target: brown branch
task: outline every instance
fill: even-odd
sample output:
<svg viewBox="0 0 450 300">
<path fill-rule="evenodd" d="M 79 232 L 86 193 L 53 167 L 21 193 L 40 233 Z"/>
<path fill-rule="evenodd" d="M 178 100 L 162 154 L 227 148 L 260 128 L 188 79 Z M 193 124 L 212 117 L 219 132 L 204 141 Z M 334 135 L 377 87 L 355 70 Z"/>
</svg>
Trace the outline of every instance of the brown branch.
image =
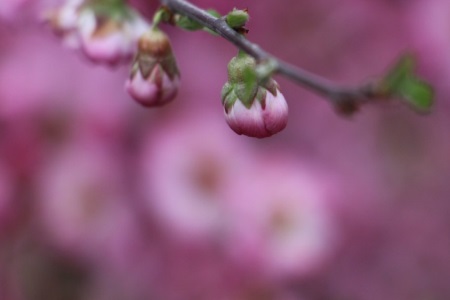
<svg viewBox="0 0 450 300">
<path fill-rule="evenodd" d="M 373 87 L 374 86 L 369 84 L 355 88 L 348 88 L 339 86 L 328 80 L 315 74 L 283 61 L 275 56 L 267 52 L 257 45 L 250 41 L 230 27 L 228 25 L 224 19 L 214 17 L 206 11 L 185 0 L 160 0 L 161 4 L 164 5 L 174 12 L 192 19 L 221 36 L 259 61 L 271 61 L 274 65 L 274 71 L 311 90 L 325 97 L 335 105 L 342 112 L 348 114 L 353 113 L 362 104 L 376 98 Z"/>
</svg>

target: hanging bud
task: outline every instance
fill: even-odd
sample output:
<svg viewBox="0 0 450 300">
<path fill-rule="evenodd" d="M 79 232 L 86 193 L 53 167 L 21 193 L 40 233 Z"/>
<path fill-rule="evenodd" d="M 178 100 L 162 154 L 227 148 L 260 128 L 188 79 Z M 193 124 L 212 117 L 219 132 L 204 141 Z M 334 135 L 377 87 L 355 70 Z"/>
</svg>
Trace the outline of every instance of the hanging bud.
<svg viewBox="0 0 450 300">
<path fill-rule="evenodd" d="M 136 51 L 139 36 L 150 27 L 134 10 L 124 5 L 111 11 L 87 7 L 80 12 L 78 19 L 78 31 L 81 41 L 82 49 L 88 58 L 94 62 L 99 63 L 106 63 L 112 65 L 129 62 Z"/>
<path fill-rule="evenodd" d="M 168 36 L 157 28 L 153 28 L 148 31 L 139 39 L 138 48 L 138 52 L 133 64 L 130 76 L 125 85 L 127 91 L 136 101 L 146 107 L 161 106 L 173 100 L 177 94 L 179 83 L 179 73 L 174 55 L 173 54 Z"/>
<path fill-rule="evenodd" d="M 62 38 L 64 44 L 70 48 L 79 49 L 92 61 L 96 63 L 105 63 L 111 65 L 116 65 L 123 62 L 128 63 L 136 52 L 138 38 L 149 28 L 149 24 L 134 10 L 121 1 L 103 0 L 67 0 L 64 5 L 45 14 L 44 19 L 50 26 L 56 35 Z"/>
<path fill-rule="evenodd" d="M 283 130 L 287 126 L 288 108 L 286 100 L 279 90 L 278 84 L 271 78 L 267 79 L 263 84 L 257 81 L 254 69 L 256 65 L 255 59 L 242 52 L 232 60 L 228 66 L 228 81 L 224 86 L 222 92 L 222 101 L 224 108 L 224 112 L 227 123 L 236 133 L 259 138 L 268 137 Z"/>
</svg>

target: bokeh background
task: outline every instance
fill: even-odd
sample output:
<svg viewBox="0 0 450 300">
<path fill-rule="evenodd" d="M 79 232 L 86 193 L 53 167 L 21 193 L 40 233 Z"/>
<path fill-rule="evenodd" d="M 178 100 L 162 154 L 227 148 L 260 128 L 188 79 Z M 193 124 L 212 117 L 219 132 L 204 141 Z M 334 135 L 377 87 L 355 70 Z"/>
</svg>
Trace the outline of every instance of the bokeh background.
<svg viewBox="0 0 450 300">
<path fill-rule="evenodd" d="M 450 2 L 446 0 L 367 0 L 193 1 L 196 5 L 226 13 L 234 7 L 250 8 L 249 38 L 277 56 L 342 84 L 357 85 L 385 71 L 405 51 L 417 55 L 419 73 L 436 88 L 436 102 L 432 113 L 423 117 L 396 102 L 367 106 L 350 119 L 339 116 L 325 100 L 284 79 L 277 77 L 290 108 L 288 128 L 271 138 L 259 140 L 233 134 L 224 120 L 219 96 L 226 78 L 226 65 L 237 50 L 226 41 L 203 32 L 190 33 L 166 25 L 182 75 L 182 84 L 176 101 L 162 108 L 147 109 L 138 105 L 124 92 L 124 82 L 128 75 L 128 65 L 112 68 L 91 63 L 80 53 L 63 47 L 57 37 L 38 21 L 44 10 L 64 2 L 56 0 L 0 0 L 0 300 L 125 299 L 187 300 L 192 299 L 273 300 L 441 300 L 450 299 Z M 130 3 L 150 18 L 158 3 L 153 0 L 135 0 Z"/>
</svg>

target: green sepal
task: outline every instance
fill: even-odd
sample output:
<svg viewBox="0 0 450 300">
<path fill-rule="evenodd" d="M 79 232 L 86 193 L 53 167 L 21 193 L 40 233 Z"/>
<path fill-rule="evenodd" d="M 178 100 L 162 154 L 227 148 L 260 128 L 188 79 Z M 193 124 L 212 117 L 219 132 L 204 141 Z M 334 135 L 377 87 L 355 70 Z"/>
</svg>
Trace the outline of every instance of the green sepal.
<svg viewBox="0 0 450 300">
<path fill-rule="evenodd" d="M 247 22 L 249 18 L 249 14 L 248 14 L 247 10 L 240 10 L 235 8 L 235 9 L 227 14 L 226 18 L 225 19 L 226 22 L 231 28 L 236 29 L 243 27 Z"/>
<path fill-rule="evenodd" d="M 228 112 L 238 99 L 238 97 L 235 92 L 234 86 L 231 84 L 227 82 L 222 89 L 222 103 L 226 112 L 228 113 Z"/>
<path fill-rule="evenodd" d="M 168 56 L 160 61 L 160 64 L 163 69 L 170 79 L 172 80 L 176 77 L 181 75 L 180 74 L 174 55 L 172 54 Z"/>
<path fill-rule="evenodd" d="M 403 56 L 380 82 L 376 90 L 376 92 L 385 97 L 398 97 L 415 110 L 421 112 L 428 112 L 431 108 L 434 102 L 434 91 L 431 85 L 414 74 L 415 64 L 415 59 L 410 55 Z"/>
<path fill-rule="evenodd" d="M 277 96 L 278 90 L 279 90 L 279 86 L 277 82 L 274 79 L 270 78 L 263 84 L 264 88 L 268 90 L 273 96 Z"/>
<path fill-rule="evenodd" d="M 251 107 L 258 91 L 259 87 L 257 77 L 255 72 L 253 68 L 248 67 L 243 70 L 243 81 L 235 85 L 235 90 L 236 94 L 240 100 L 247 108 Z"/>
<path fill-rule="evenodd" d="M 259 88 L 255 97 L 256 101 L 259 101 L 261 103 L 261 107 L 264 109 L 265 109 L 267 93 L 268 92 L 267 90 L 263 88 Z"/>
<path fill-rule="evenodd" d="M 149 55 L 146 55 L 138 54 L 136 59 L 137 65 L 141 74 L 144 79 L 147 79 L 150 75 L 155 66 L 158 62 L 158 60 L 153 57 Z"/>
<path fill-rule="evenodd" d="M 136 64 L 140 72 L 144 79 L 148 78 L 156 66 L 160 66 L 164 72 L 168 75 L 168 77 L 172 80 L 177 76 L 179 76 L 179 72 L 176 61 L 173 55 L 170 55 L 164 58 L 156 58 L 150 55 L 138 54 L 135 61 L 133 65 L 133 70 Z"/>
<path fill-rule="evenodd" d="M 228 81 L 232 83 L 239 83 L 245 80 L 245 72 L 249 73 L 248 69 L 254 70 L 256 63 L 254 58 L 242 51 L 239 51 L 238 55 L 233 58 L 228 65 Z M 247 76 L 255 77 L 256 77 L 256 74 L 253 70 L 253 74 L 247 74 Z"/>
<path fill-rule="evenodd" d="M 221 96 L 222 104 L 226 103 L 225 102 L 225 100 L 229 94 L 233 89 L 233 85 L 228 82 L 226 82 L 223 87 L 221 92 Z"/>
</svg>

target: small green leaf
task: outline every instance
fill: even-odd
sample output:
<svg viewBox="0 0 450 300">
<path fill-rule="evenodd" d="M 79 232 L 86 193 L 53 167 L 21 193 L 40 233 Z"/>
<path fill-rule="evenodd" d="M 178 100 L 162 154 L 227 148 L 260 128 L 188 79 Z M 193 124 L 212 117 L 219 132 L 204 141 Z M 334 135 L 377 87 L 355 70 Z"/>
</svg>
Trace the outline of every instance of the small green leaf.
<svg viewBox="0 0 450 300">
<path fill-rule="evenodd" d="M 409 77 L 408 79 L 404 80 L 403 84 L 399 87 L 398 91 L 405 101 L 412 106 L 412 108 L 420 112 L 429 112 L 433 104 L 434 100 L 434 91 L 432 87 L 426 82 L 414 77 Z"/>
<path fill-rule="evenodd" d="M 399 97 L 414 109 L 420 112 L 428 112 L 433 104 L 434 100 L 434 92 L 431 85 L 418 77 L 415 73 L 415 60 L 413 56 L 409 55 L 404 55 L 387 74 L 380 82 L 377 93 L 385 97 Z"/>
</svg>

